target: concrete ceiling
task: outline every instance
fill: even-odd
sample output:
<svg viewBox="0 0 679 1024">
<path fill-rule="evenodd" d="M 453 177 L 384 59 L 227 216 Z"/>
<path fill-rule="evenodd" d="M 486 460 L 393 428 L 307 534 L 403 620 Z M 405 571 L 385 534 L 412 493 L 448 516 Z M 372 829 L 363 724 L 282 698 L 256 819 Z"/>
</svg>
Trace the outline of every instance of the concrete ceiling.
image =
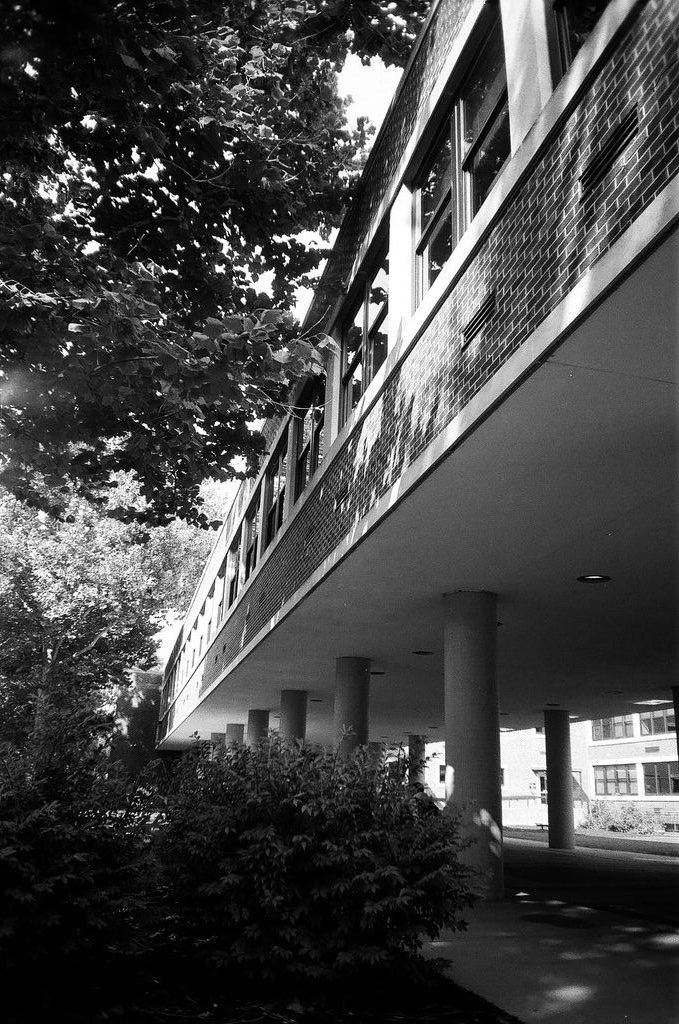
<svg viewBox="0 0 679 1024">
<path fill-rule="evenodd" d="M 322 583 L 231 673 L 171 737 L 170 743 L 224 729 L 224 721 L 246 721 L 248 707 L 269 707 L 275 714 L 281 687 L 309 689 L 309 739 L 324 741 L 331 737 L 335 657 L 357 655 L 373 659 L 371 699 L 371 739 L 401 740 L 407 732 L 426 732 L 432 740 L 443 738 L 442 594 L 462 589 L 483 589 L 498 593 L 498 674 L 502 725 L 519 728 L 540 724 L 545 704 L 557 704 L 584 719 L 633 710 L 635 700 L 671 698 L 669 687 L 677 684 L 678 494 L 679 231 L 675 231 L 454 451 L 380 523 Z M 609 584 L 579 584 L 577 576 L 592 573 L 610 575 Z"/>
</svg>

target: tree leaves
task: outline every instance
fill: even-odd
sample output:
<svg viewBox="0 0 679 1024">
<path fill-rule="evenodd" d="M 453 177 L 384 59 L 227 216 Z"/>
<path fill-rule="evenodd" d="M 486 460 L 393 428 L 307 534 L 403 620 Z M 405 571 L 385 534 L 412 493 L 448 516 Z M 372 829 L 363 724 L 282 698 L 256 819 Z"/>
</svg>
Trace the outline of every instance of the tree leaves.
<svg viewBox="0 0 679 1024">
<path fill-rule="evenodd" d="M 90 497 L 119 471 L 135 473 L 148 497 L 147 522 L 164 523 L 176 515 L 197 519 L 194 496 L 202 478 L 235 476 L 233 457 L 242 456 L 253 471 L 264 443 L 249 424 L 268 415 L 296 377 L 318 368 L 323 346 L 300 336 L 286 310 L 322 256 L 293 238 L 309 228 L 326 234 L 341 215 L 357 142 L 346 129 L 343 103 L 337 95 L 334 68 L 350 48 L 401 62 L 426 4 L 266 0 L 250 5 L 202 0 L 122 2 L 113 5 L 24 0 L 5 6 L 4 60 L 0 61 L 0 138 L 7 161 L 0 185 L 0 436 L 2 440 L 1 483 L 46 508 L 32 477 L 37 470 L 65 476 Z M 256 280 L 266 271 L 272 274 L 271 297 L 258 293 Z M 219 377 L 226 382 L 223 396 L 213 386 Z"/>
</svg>

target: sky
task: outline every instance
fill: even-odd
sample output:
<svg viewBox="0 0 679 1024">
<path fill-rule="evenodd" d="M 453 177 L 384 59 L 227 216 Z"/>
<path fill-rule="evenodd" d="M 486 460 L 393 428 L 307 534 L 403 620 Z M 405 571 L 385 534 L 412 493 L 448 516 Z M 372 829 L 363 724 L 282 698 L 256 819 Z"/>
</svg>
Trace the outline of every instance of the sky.
<svg viewBox="0 0 679 1024">
<path fill-rule="evenodd" d="M 353 101 L 349 108 L 349 121 L 353 124 L 358 116 L 368 116 L 378 130 L 381 124 L 402 73 L 400 68 L 386 67 L 379 58 L 374 58 L 369 65 L 362 65 L 359 58 L 354 55 L 349 55 L 338 77 L 339 94 L 346 98 L 351 97 Z"/>
</svg>

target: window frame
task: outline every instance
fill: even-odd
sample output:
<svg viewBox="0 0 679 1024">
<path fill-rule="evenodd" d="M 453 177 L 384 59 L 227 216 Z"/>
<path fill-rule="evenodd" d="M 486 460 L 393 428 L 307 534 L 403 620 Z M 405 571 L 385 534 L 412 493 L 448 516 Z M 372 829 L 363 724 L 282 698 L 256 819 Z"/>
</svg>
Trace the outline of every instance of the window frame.
<svg viewBox="0 0 679 1024">
<path fill-rule="evenodd" d="M 595 796 L 639 796 L 638 785 L 637 768 L 636 763 L 617 763 L 615 764 L 593 765 L 594 774 Z M 610 773 L 614 773 L 613 779 L 609 778 Z"/>
<path fill-rule="evenodd" d="M 660 761 L 658 762 L 643 762 L 642 767 L 642 773 L 644 785 L 644 795 L 658 797 L 679 796 L 679 761 Z M 667 780 L 667 790 L 662 789 L 663 780 L 659 780 L 659 775 L 664 773 L 662 769 L 666 770 Z M 648 788 L 649 769 L 653 769 L 653 780 L 655 788 Z"/>
<path fill-rule="evenodd" d="M 632 738 L 635 736 L 634 724 L 634 718 L 633 714 L 625 714 L 627 715 L 612 716 L 592 721 L 592 742 L 614 741 Z M 619 725 L 621 729 L 620 734 L 616 734 L 616 730 Z M 604 735 L 607 727 L 610 731 L 610 735 Z M 609 723 L 608 727 L 603 723 Z M 597 735 L 598 731 L 602 735 Z"/>
<path fill-rule="evenodd" d="M 225 562 L 225 573 L 224 602 L 226 609 L 230 608 L 236 600 L 240 587 L 241 561 L 242 527 L 238 531 L 228 550 Z"/>
<path fill-rule="evenodd" d="M 505 124 L 509 128 L 508 89 L 501 18 L 498 12 L 493 18 L 475 49 L 464 74 L 455 90 L 455 97 L 425 154 L 414 180 L 413 194 L 414 206 L 414 249 L 415 257 L 416 305 L 420 304 L 440 272 L 431 278 L 431 259 L 429 254 L 432 241 L 440 236 L 442 228 L 448 224 L 451 254 L 478 212 L 511 156 L 510 142 L 502 164 L 498 169 L 486 194 L 476 202 L 474 161 L 496 128 Z M 465 144 L 465 130 L 466 90 L 482 64 L 484 55 L 496 36 L 503 50 L 503 63 L 502 78 L 498 94 L 470 142 Z M 423 216 L 423 193 L 443 147 L 450 143 L 450 158 L 448 162 L 448 183 L 434 208 L 425 220 Z"/>
<path fill-rule="evenodd" d="M 572 65 L 580 50 L 594 30 L 610 1 L 605 0 L 593 23 L 591 28 L 578 47 L 574 51 L 571 39 L 572 30 L 569 23 L 569 10 L 572 0 L 551 0 L 552 13 L 549 31 L 549 37 L 553 55 L 552 61 L 555 78 L 555 86 L 562 79 Z"/>
<path fill-rule="evenodd" d="M 374 378 L 387 356 L 387 342 L 385 342 L 383 359 L 375 366 L 376 338 L 387 321 L 389 308 L 389 252 L 388 239 L 383 237 L 367 273 L 359 274 L 360 288 L 342 322 L 341 339 L 341 377 L 340 382 L 341 404 L 341 425 L 347 420 Z M 385 296 L 374 319 L 370 321 L 371 294 L 376 282 L 386 265 L 386 278 Z M 354 352 L 349 353 L 347 346 L 348 333 L 356 324 L 360 314 L 361 339 Z M 359 364 L 362 368 L 361 390 L 354 402 L 353 380 L 355 371 Z"/>
<path fill-rule="evenodd" d="M 645 736 L 666 735 L 676 733 L 676 718 L 673 706 L 664 708 L 651 708 L 646 711 L 640 713 L 640 736 Z M 663 728 L 656 728 L 656 720 L 661 716 Z M 644 727 L 647 719 L 649 727 L 648 731 L 644 731 Z M 668 718 L 672 718 L 672 724 L 668 724 Z"/>
<path fill-rule="evenodd" d="M 295 461 L 294 502 L 296 503 L 312 479 L 323 460 L 323 447 L 325 424 L 325 405 L 326 379 L 324 375 L 311 381 L 303 393 L 300 405 L 295 413 L 297 434 L 295 441 Z M 310 423 L 309 435 L 306 441 L 304 427 L 308 419 Z"/>
<path fill-rule="evenodd" d="M 245 532 L 244 541 L 244 563 L 243 582 L 247 581 L 254 571 L 258 562 L 259 537 L 261 532 L 260 513 L 260 488 L 257 488 L 255 496 L 248 509 L 243 522 Z"/>
<path fill-rule="evenodd" d="M 281 439 L 268 463 L 265 474 L 264 483 L 263 534 L 264 532 L 263 551 L 268 548 L 282 527 L 285 515 L 285 499 L 287 487 L 288 447 L 288 433 L 286 429 Z M 278 485 L 277 492 L 275 489 L 276 481 Z"/>
</svg>

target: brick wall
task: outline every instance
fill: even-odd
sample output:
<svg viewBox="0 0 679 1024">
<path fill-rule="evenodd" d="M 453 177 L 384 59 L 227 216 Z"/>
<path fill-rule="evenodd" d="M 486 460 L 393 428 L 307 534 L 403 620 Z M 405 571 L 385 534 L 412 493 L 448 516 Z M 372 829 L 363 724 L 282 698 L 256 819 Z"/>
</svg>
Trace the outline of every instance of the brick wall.
<svg viewBox="0 0 679 1024">
<path fill-rule="evenodd" d="M 288 530 L 282 536 L 216 638 L 199 667 L 198 691 L 202 694 L 400 476 L 449 423 L 679 171 L 679 5 L 673 0 L 654 0 L 644 6 L 570 116 L 549 141 L 460 278 L 408 354 L 384 386 L 378 398 L 335 456 Z M 387 169 L 395 166 L 419 106 L 435 78 L 434 70 L 416 64 L 412 98 L 403 100 L 409 109 L 384 154 L 373 165 L 376 181 L 366 186 L 355 223 L 366 229 L 388 183 Z M 584 203 L 580 197 L 580 175 L 605 135 L 636 103 L 639 133 Z M 419 52 L 440 67 L 467 6 L 463 3 L 442 3 L 432 24 L 434 42 Z M 495 292 L 495 310 L 482 332 L 464 349 L 461 331 L 491 289 Z M 336 508 L 336 496 L 349 486 L 346 500 Z M 172 710 L 160 731 L 163 736 L 172 726 Z M 342 267 L 349 258 L 340 253 Z"/>
</svg>

